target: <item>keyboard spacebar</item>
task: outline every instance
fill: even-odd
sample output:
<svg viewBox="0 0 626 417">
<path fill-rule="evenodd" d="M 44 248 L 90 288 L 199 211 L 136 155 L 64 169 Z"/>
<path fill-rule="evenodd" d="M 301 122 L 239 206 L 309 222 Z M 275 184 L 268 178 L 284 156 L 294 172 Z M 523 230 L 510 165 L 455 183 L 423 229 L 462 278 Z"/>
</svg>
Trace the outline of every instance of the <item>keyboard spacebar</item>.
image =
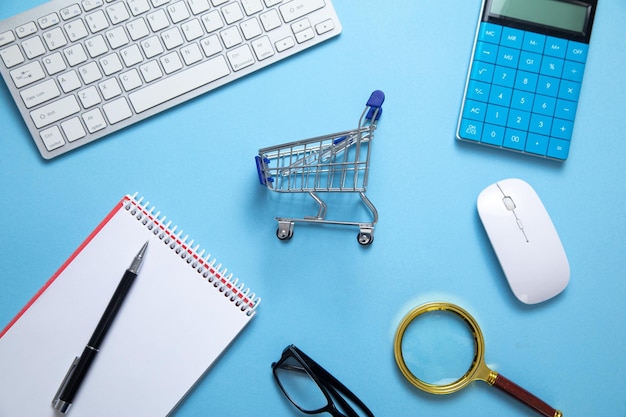
<svg viewBox="0 0 626 417">
<path fill-rule="evenodd" d="M 223 56 L 219 56 L 178 73 L 168 78 L 153 83 L 144 89 L 133 92 L 128 97 L 133 107 L 138 114 L 165 102 L 212 82 L 229 74 L 230 70 Z"/>
</svg>

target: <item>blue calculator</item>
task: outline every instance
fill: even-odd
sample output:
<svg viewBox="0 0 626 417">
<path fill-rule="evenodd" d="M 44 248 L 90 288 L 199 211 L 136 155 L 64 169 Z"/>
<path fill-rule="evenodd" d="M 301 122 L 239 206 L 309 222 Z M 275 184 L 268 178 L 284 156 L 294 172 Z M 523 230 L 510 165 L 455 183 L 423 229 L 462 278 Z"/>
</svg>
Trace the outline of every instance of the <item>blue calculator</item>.
<svg viewBox="0 0 626 417">
<path fill-rule="evenodd" d="M 457 129 L 457 139 L 519 152 L 560 161 L 567 160 L 588 51 L 597 0 L 484 0 L 478 26 Z"/>
</svg>

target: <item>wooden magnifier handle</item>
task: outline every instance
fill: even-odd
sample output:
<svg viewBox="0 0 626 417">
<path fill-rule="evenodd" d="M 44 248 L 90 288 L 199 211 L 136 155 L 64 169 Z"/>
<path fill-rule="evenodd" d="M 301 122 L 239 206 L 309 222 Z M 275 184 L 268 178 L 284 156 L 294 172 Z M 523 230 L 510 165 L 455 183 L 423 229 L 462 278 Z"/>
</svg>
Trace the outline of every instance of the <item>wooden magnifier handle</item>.
<svg viewBox="0 0 626 417">
<path fill-rule="evenodd" d="M 492 378 L 488 382 L 511 396 L 521 402 L 527 405 L 545 417 L 562 417 L 562 412 L 555 409 L 537 397 L 503 376 L 493 371 Z"/>
</svg>

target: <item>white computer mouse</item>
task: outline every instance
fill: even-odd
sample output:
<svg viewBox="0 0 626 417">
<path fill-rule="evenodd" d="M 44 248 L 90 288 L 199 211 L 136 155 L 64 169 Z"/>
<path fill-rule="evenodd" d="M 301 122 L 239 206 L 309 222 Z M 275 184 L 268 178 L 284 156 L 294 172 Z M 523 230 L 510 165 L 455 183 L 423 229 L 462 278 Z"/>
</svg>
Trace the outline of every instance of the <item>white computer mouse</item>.
<svg viewBox="0 0 626 417">
<path fill-rule="evenodd" d="M 560 239 L 549 215 L 535 190 L 525 181 L 518 179 L 505 179 L 489 186 L 480 193 L 477 202 L 478 213 L 513 293 L 522 303 L 535 304 L 550 299 L 563 291 L 569 282 L 570 274 L 569 263 Z"/>
</svg>

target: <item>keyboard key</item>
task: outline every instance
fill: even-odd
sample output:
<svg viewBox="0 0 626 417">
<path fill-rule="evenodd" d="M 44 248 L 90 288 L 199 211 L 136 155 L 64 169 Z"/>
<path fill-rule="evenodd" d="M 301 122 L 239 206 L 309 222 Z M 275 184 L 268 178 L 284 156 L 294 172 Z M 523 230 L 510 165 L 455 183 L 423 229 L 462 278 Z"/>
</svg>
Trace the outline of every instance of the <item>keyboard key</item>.
<svg viewBox="0 0 626 417">
<path fill-rule="evenodd" d="M 84 121 L 88 131 L 91 133 L 104 129 L 107 125 L 105 120 L 99 108 L 96 108 L 87 112 L 82 115 L 83 121 Z"/>
<path fill-rule="evenodd" d="M 555 117 L 562 119 L 573 121 L 575 116 L 577 107 L 577 103 L 572 101 L 567 100 L 557 99 L 555 111 Z"/>
<path fill-rule="evenodd" d="M 280 6 L 279 9 L 282 15 L 285 22 L 289 23 L 325 6 L 324 0 L 295 0 L 286 3 Z"/>
<path fill-rule="evenodd" d="M 509 107 L 511 102 L 511 98 L 513 90 L 509 88 L 495 85 L 491 86 L 491 90 L 489 98 L 489 102 L 495 104 L 503 106 Z"/>
<path fill-rule="evenodd" d="M 60 10 L 60 14 L 62 19 L 65 21 L 69 20 L 80 15 L 82 12 L 78 4 L 74 4 Z"/>
<path fill-rule="evenodd" d="M 172 76 L 152 84 L 145 88 L 129 94 L 129 99 L 135 111 L 140 113 L 167 101 L 171 100 L 197 88 L 217 80 L 228 75 L 230 71 L 226 62 L 223 56 L 219 56 L 192 67 L 184 71 L 178 72 Z"/>
<path fill-rule="evenodd" d="M 577 101 L 579 97 L 581 84 L 577 82 L 566 80 L 562 80 L 559 89 L 558 97 L 562 99 L 573 101 Z"/>
<path fill-rule="evenodd" d="M 88 37 L 89 33 L 83 21 L 79 19 L 76 19 L 64 25 L 65 32 L 66 32 L 68 37 L 71 42 L 75 42 L 79 40 Z"/>
<path fill-rule="evenodd" d="M 90 39 L 85 42 L 85 46 L 86 46 L 90 56 L 94 58 L 107 53 L 109 50 L 106 41 L 102 35 L 98 35 L 95 37 Z"/>
<path fill-rule="evenodd" d="M 78 92 L 78 96 L 81 103 L 84 108 L 89 108 L 101 103 L 101 99 L 97 89 L 95 86 L 92 86 Z"/>
<path fill-rule="evenodd" d="M 554 120 L 550 117 L 538 114 L 532 114 L 529 127 L 528 128 L 529 131 L 535 133 L 547 136 L 551 133 L 552 122 Z"/>
<path fill-rule="evenodd" d="M 101 72 L 99 67 L 96 62 L 92 62 L 85 65 L 79 68 L 78 67 L 78 72 L 82 79 L 84 84 L 89 84 L 101 79 L 103 76 Z"/>
<path fill-rule="evenodd" d="M 488 123 L 502 126 L 506 126 L 509 108 L 501 106 L 493 105 L 488 105 L 487 110 L 485 121 Z"/>
<path fill-rule="evenodd" d="M 188 10 L 183 1 L 179 1 L 171 4 L 166 7 L 166 8 L 173 23 L 175 24 L 183 21 L 189 18 L 190 14 Z"/>
<path fill-rule="evenodd" d="M 58 78 L 59 83 L 64 93 L 68 93 L 77 89 L 81 87 L 82 85 L 79 78 L 77 72 L 73 70 L 61 75 Z"/>
<path fill-rule="evenodd" d="M 41 65 L 38 61 L 34 61 L 27 64 L 17 68 L 10 72 L 12 78 L 16 87 L 19 88 L 25 87 L 45 78 L 45 74 L 43 69 Z"/>
<path fill-rule="evenodd" d="M 106 8 L 107 14 L 112 24 L 114 25 L 127 20 L 131 17 L 124 3 L 122 2 L 118 2 Z"/>
<path fill-rule="evenodd" d="M 40 129 L 67 117 L 78 113 L 81 109 L 75 96 L 70 95 L 34 110 L 29 113 L 36 127 Z"/>
<path fill-rule="evenodd" d="M 476 100 L 486 102 L 489 100 L 489 96 L 491 88 L 490 84 L 477 81 L 471 81 L 468 86 L 467 97 L 471 100 Z"/>
<path fill-rule="evenodd" d="M 533 108 L 533 112 L 536 113 L 548 116 L 553 116 L 555 111 L 556 99 L 552 97 L 537 95 L 535 101 Z"/>
<path fill-rule="evenodd" d="M 96 33 L 106 29 L 109 27 L 109 23 L 105 15 L 104 11 L 100 10 L 86 16 L 85 21 L 88 27 L 92 33 Z"/>
<path fill-rule="evenodd" d="M 526 51 L 538 54 L 543 54 L 544 48 L 545 48 L 546 36 L 541 34 L 530 32 L 525 32 L 522 48 L 525 52 Z"/>
<path fill-rule="evenodd" d="M 263 6 L 261 2 L 261 0 L 242 0 L 242 5 L 246 14 L 246 15 L 250 16 L 263 10 Z"/>
<path fill-rule="evenodd" d="M 191 11 L 194 15 L 197 15 L 206 11 L 210 9 L 210 5 L 208 0 L 188 0 L 188 3 L 190 7 Z"/>
<path fill-rule="evenodd" d="M 120 80 L 125 91 L 130 91 L 139 87 L 143 84 L 142 83 L 139 73 L 136 69 L 131 69 L 131 70 L 121 74 L 120 76 Z"/>
<path fill-rule="evenodd" d="M 42 29 L 46 29 L 55 25 L 59 23 L 60 19 L 57 13 L 51 13 L 38 19 L 38 23 L 40 28 Z"/>
<path fill-rule="evenodd" d="M 94 9 L 103 5 L 103 0 L 82 0 L 82 5 L 85 11 L 90 11 Z"/>
<path fill-rule="evenodd" d="M 44 144 L 49 151 L 51 151 L 65 145 L 65 141 L 58 127 L 54 125 L 53 127 L 43 130 L 39 133 Z"/>
<path fill-rule="evenodd" d="M 61 93 L 54 80 L 50 79 L 39 84 L 20 91 L 20 94 L 27 109 L 29 109 L 52 99 L 59 97 Z"/>
<path fill-rule="evenodd" d="M 272 47 L 270 39 L 266 36 L 258 39 L 252 42 L 252 46 L 254 50 L 256 56 L 258 60 L 262 60 L 270 57 L 274 55 L 274 51 Z"/>
<path fill-rule="evenodd" d="M 22 53 L 18 45 L 13 45 L 9 47 L 0 51 L 0 56 L 3 60 L 4 64 L 7 68 L 11 68 L 24 62 L 25 58 Z"/>
<path fill-rule="evenodd" d="M 86 132 L 83 126 L 78 117 L 75 117 L 61 123 L 61 127 L 68 141 L 71 142 L 82 138 L 86 136 Z"/>
<path fill-rule="evenodd" d="M 128 0 L 128 5 L 133 16 L 137 16 L 146 12 L 150 10 L 150 6 L 148 2 L 148 0 Z"/>
<path fill-rule="evenodd" d="M 471 78 L 472 79 L 488 83 L 492 82 L 495 66 L 491 64 L 479 61 L 477 61 L 472 65 Z"/>
<path fill-rule="evenodd" d="M 122 94 L 121 88 L 119 84 L 115 78 L 110 78 L 98 84 L 98 87 L 101 93 L 104 100 L 109 100 Z"/>
<path fill-rule="evenodd" d="M 245 44 L 232 50 L 227 52 L 227 56 L 230 63 L 234 71 L 238 71 L 251 65 L 255 62 L 254 58 L 249 46 Z"/>
<path fill-rule="evenodd" d="M 115 100 L 104 105 L 103 109 L 108 120 L 110 124 L 114 124 L 127 119 L 133 115 L 132 111 L 125 98 L 121 97 L 121 98 Z"/>
<path fill-rule="evenodd" d="M 35 23 L 33 22 L 28 22 L 16 28 L 16 33 L 19 38 L 24 38 L 37 32 L 37 27 Z"/>
<path fill-rule="evenodd" d="M 7 45 L 14 41 L 15 41 L 15 36 L 12 31 L 7 31 L 0 33 L 0 47 Z"/>
<path fill-rule="evenodd" d="M 143 18 L 139 18 L 132 21 L 127 24 L 126 27 L 131 38 L 131 39 L 135 41 L 144 37 L 149 36 L 150 32 L 146 23 Z"/>
</svg>

